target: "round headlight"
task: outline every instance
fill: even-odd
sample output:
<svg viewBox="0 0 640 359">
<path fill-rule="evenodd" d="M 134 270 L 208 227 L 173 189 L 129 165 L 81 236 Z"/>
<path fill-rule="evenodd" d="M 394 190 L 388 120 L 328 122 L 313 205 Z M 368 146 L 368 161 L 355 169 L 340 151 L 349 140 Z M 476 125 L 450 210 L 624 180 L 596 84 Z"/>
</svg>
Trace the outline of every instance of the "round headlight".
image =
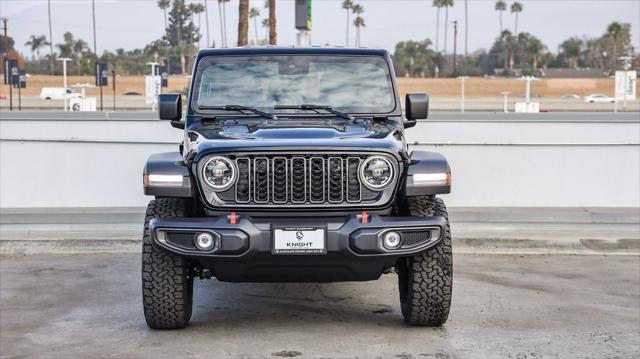
<svg viewBox="0 0 640 359">
<path fill-rule="evenodd" d="M 215 191 L 223 191 L 235 184 L 237 177 L 237 172 L 234 163 L 228 158 L 219 156 L 215 156 L 206 160 L 202 168 L 202 178 L 206 185 Z"/>
<path fill-rule="evenodd" d="M 360 169 L 360 178 L 364 185 L 371 190 L 378 191 L 385 189 L 392 183 L 394 174 L 394 168 L 391 163 L 387 158 L 380 156 L 371 156 L 362 163 Z"/>
</svg>

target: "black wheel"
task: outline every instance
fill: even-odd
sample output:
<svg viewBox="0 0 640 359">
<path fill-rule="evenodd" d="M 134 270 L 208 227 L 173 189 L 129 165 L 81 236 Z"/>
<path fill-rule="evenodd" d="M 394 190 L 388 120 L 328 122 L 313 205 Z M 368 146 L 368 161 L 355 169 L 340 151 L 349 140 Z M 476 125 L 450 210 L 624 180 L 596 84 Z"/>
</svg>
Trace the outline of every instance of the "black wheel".
<svg viewBox="0 0 640 359">
<path fill-rule="evenodd" d="M 445 217 L 447 221 L 442 240 L 438 245 L 419 255 L 400 259 L 397 268 L 399 283 L 400 298 L 402 313 L 406 322 L 412 325 L 427 326 L 439 326 L 446 322 L 450 309 L 452 293 L 452 247 L 448 216 L 444 202 L 440 199 L 433 196 L 409 197 L 407 202 L 409 215 L 422 217 L 439 216 Z"/>
<path fill-rule="evenodd" d="M 147 207 L 144 230 L 142 253 L 142 294 L 145 319 L 149 327 L 155 329 L 175 329 L 187 327 L 192 311 L 193 281 L 187 261 L 183 257 L 176 256 L 162 250 L 152 243 L 149 226 L 149 221 L 154 218 L 166 218 L 185 217 L 187 210 L 186 202 L 180 199 L 170 198 L 152 200 Z"/>
</svg>

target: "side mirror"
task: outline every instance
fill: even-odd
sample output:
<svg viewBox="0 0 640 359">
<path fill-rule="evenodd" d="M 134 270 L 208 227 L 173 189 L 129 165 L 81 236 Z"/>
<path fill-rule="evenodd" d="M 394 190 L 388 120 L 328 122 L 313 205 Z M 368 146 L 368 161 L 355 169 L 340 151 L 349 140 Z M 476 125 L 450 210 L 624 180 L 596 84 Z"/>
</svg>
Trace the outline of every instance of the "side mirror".
<svg viewBox="0 0 640 359">
<path fill-rule="evenodd" d="M 406 95 L 405 102 L 405 115 L 406 119 L 404 122 L 404 127 L 409 128 L 415 126 L 418 119 L 427 119 L 429 110 L 429 96 L 424 93 L 411 93 Z"/>
<path fill-rule="evenodd" d="M 181 94 L 177 93 L 167 93 L 163 94 L 158 94 L 158 112 L 160 120 L 167 120 L 171 121 L 171 125 L 177 128 L 184 129 L 184 122 L 180 121 L 182 116 L 182 101 Z"/>
</svg>

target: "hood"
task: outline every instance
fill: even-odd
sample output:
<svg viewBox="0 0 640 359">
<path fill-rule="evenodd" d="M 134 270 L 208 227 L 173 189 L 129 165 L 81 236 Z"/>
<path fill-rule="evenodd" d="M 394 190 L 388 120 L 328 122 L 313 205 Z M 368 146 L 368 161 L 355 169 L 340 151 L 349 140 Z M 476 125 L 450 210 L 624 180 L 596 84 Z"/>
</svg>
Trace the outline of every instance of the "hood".
<svg viewBox="0 0 640 359">
<path fill-rule="evenodd" d="M 316 150 L 320 151 L 335 150 L 363 150 L 374 151 L 378 150 L 397 154 L 404 149 L 402 134 L 395 126 L 384 123 L 373 123 L 369 121 L 358 123 L 336 122 L 329 120 L 298 121 L 288 120 L 243 124 L 239 123 L 200 125 L 190 129 L 193 149 L 199 155 L 216 151 L 241 151 Z"/>
</svg>

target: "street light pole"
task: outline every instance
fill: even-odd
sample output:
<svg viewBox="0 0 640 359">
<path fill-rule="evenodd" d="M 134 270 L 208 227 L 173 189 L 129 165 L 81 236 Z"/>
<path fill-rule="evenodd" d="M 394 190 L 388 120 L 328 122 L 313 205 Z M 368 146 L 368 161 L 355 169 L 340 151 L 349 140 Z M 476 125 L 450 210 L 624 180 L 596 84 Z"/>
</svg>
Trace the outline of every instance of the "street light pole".
<svg viewBox="0 0 640 359">
<path fill-rule="evenodd" d="M 507 91 L 503 92 L 500 93 L 503 95 L 503 112 L 508 113 L 508 95 L 511 93 Z"/>
<path fill-rule="evenodd" d="M 67 111 L 67 87 L 68 89 L 67 82 L 67 62 L 72 60 L 69 58 L 58 58 L 58 61 L 62 61 L 63 65 L 63 73 L 64 93 L 64 111 Z"/>
</svg>

